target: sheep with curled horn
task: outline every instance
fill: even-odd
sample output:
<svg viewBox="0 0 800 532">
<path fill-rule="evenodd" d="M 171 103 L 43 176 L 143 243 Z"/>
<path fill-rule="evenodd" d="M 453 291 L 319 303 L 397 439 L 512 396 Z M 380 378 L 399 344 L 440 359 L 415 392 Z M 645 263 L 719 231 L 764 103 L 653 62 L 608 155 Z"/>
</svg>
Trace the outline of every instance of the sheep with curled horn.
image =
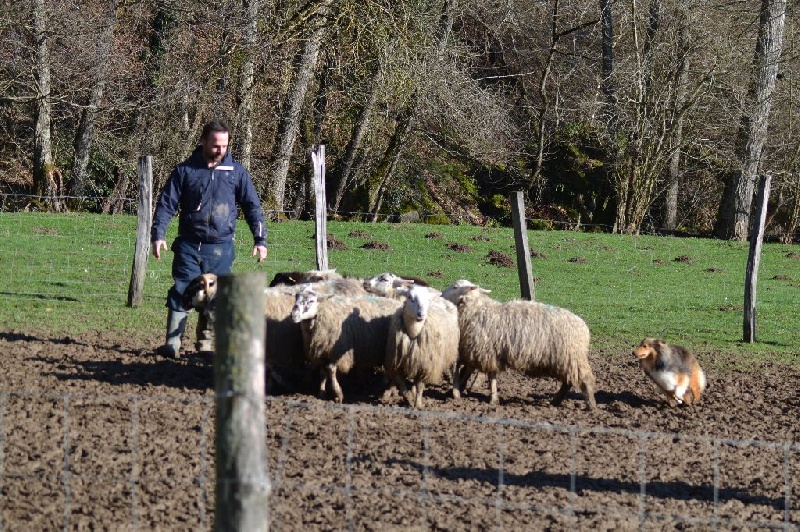
<svg viewBox="0 0 800 532">
<path fill-rule="evenodd" d="M 458 388 L 456 368 L 458 357 L 459 325 L 456 307 L 450 302 L 432 294 L 426 287 L 414 286 L 410 288 L 397 288 L 397 295 L 404 298 L 402 307 L 395 312 L 389 330 L 386 352 L 385 369 L 391 383 L 398 389 L 412 407 L 419 408 L 423 407 L 423 392 L 426 384 L 439 384 L 446 373 L 453 377 L 454 390 Z M 411 394 L 407 390 L 406 379 L 412 383 Z M 384 396 L 389 398 L 395 388 L 390 388 Z"/>
<path fill-rule="evenodd" d="M 489 291 L 466 280 L 458 280 L 441 295 L 458 306 L 460 337 L 460 363 L 462 367 L 458 380 L 462 387 L 473 371 L 485 372 L 490 380 L 492 404 L 498 404 L 497 374 L 509 368 L 518 370 L 531 377 L 551 377 L 562 383 L 551 403 L 558 406 L 572 387 L 580 388 L 591 410 L 597 406 L 594 397 L 595 377 L 589 362 L 590 331 L 583 319 L 566 309 L 527 300 L 514 300 L 503 303 L 488 297 Z"/>
</svg>

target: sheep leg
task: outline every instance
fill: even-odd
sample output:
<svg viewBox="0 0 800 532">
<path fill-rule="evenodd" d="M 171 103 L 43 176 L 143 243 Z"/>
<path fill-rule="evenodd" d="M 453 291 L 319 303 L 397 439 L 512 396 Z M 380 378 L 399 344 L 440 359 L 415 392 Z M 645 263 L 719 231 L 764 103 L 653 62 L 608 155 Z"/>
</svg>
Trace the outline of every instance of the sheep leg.
<svg viewBox="0 0 800 532">
<path fill-rule="evenodd" d="M 423 408 L 423 399 L 424 383 L 419 381 L 416 385 L 416 394 L 414 406 L 416 408 Z"/>
<path fill-rule="evenodd" d="M 458 378 L 458 381 L 460 385 L 459 391 L 463 392 L 465 387 L 468 383 L 469 378 L 473 374 L 473 370 L 471 367 L 464 365 L 460 370 Z"/>
<path fill-rule="evenodd" d="M 580 387 L 583 394 L 589 405 L 589 410 L 594 410 L 596 407 L 596 403 L 592 386 L 586 383 L 582 383 Z"/>
<path fill-rule="evenodd" d="M 343 393 L 340 385 L 336 376 L 336 364 L 328 364 L 327 369 L 329 379 L 333 390 L 335 400 L 338 404 L 343 402 Z"/>
<path fill-rule="evenodd" d="M 326 394 L 327 389 L 327 385 L 328 375 L 324 369 L 318 366 L 315 370 L 320 378 L 320 383 L 318 389 L 318 395 L 320 398 L 324 398 Z"/>
<path fill-rule="evenodd" d="M 568 382 L 562 382 L 560 389 L 558 391 L 552 400 L 552 406 L 559 406 L 563 401 L 569 391 L 571 387 Z"/>
<path fill-rule="evenodd" d="M 490 404 L 495 405 L 499 404 L 499 397 L 497 387 L 497 372 L 493 372 L 488 374 L 490 381 L 490 388 L 491 392 L 490 399 Z"/>
<path fill-rule="evenodd" d="M 395 396 L 398 392 L 402 395 L 406 393 L 407 387 L 404 379 L 399 375 L 393 371 L 387 369 L 386 374 L 388 378 L 388 387 L 382 395 L 382 400 L 388 400 Z"/>
<path fill-rule="evenodd" d="M 452 370 L 452 382 L 453 384 L 452 395 L 455 400 L 461 397 L 461 390 L 459 374 L 458 367 L 458 363 L 454 363 Z"/>
</svg>

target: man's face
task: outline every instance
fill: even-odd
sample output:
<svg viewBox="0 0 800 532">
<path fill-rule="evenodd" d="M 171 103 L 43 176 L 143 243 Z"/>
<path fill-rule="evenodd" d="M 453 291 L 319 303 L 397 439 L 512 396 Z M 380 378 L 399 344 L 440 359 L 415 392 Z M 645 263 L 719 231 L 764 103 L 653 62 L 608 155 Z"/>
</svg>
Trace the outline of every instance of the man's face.
<svg viewBox="0 0 800 532">
<path fill-rule="evenodd" d="M 229 141 L 229 132 L 212 132 L 205 138 L 201 139 L 201 143 L 206 161 L 209 166 L 214 166 L 219 163 L 227 152 Z"/>
</svg>

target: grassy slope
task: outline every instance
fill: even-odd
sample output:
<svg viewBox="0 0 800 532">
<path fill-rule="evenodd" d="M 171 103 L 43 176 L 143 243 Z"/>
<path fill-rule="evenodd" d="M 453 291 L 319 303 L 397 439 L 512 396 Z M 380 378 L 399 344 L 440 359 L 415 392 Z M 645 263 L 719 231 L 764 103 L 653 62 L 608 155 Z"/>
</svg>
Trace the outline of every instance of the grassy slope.
<svg viewBox="0 0 800 532">
<path fill-rule="evenodd" d="M 720 365 L 758 361 L 767 358 L 795 364 L 799 337 L 796 313 L 800 299 L 800 262 L 793 253 L 800 252 L 795 246 L 764 244 L 757 295 L 757 344 L 741 344 L 743 289 L 749 244 L 705 239 L 530 231 L 529 244 L 541 256 L 532 259 L 538 301 L 566 307 L 585 318 L 593 333 L 595 350 L 627 352 L 645 336 L 660 336 L 696 350 L 705 360 Z M 135 244 L 136 218 L 131 216 L 57 215 L 34 213 L 4 213 L 0 215 L 0 267 L 6 274 L 0 290 L 0 332 L 14 331 L 67 336 L 89 330 L 125 330 L 136 336 L 161 336 L 165 314 L 162 301 L 170 283 L 171 254 L 159 262 L 150 257 L 143 306 L 132 309 L 125 306 Z M 421 277 L 440 289 L 463 277 L 492 289 L 497 299 L 508 299 L 520 295 L 516 268 L 489 265 L 488 252 L 498 251 L 515 258 L 512 229 L 412 224 L 370 224 L 329 222 L 328 230 L 346 249 L 329 249 L 329 265 L 345 274 L 366 276 L 386 271 Z M 316 266 L 312 222 L 284 222 L 270 225 L 270 252 L 267 264 L 259 265 L 249 256 L 251 241 L 244 223 L 239 225 L 235 272 L 263 271 L 269 280 L 276 271 L 312 269 Z M 388 244 L 388 250 L 364 249 L 367 241 Z M 170 238 L 177 227 L 173 221 Z"/>
</svg>

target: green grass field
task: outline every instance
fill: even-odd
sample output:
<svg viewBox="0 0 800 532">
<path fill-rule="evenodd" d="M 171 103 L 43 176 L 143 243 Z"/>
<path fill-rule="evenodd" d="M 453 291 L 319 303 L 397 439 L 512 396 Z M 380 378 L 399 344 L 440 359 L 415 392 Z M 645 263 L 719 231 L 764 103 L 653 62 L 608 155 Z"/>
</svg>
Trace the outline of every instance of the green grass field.
<svg viewBox="0 0 800 532">
<path fill-rule="evenodd" d="M 796 310 L 800 301 L 800 247 L 765 243 L 762 253 L 757 293 L 757 343 L 743 344 L 743 291 L 749 244 L 706 239 L 598 234 L 563 231 L 529 231 L 537 300 L 571 309 L 586 320 L 592 331 L 595 351 L 630 351 L 644 336 L 658 336 L 694 349 L 708 362 L 720 365 L 745 365 L 767 359 L 798 365 L 800 336 Z M 0 213 L 0 267 L 4 273 L 0 289 L 0 327 L 5 332 L 63 335 L 106 329 L 130 331 L 133 336 L 162 335 L 165 317 L 164 298 L 170 284 L 171 252 L 160 262 L 149 256 L 143 305 L 133 309 L 126 306 L 136 235 L 136 217 L 130 216 L 24 213 Z M 420 277 L 440 289 L 463 277 L 492 290 L 495 297 L 503 301 L 520 295 L 516 267 L 491 265 L 488 257 L 491 251 L 516 259 L 512 229 L 415 224 L 328 222 L 328 230 L 341 245 L 329 250 L 329 266 L 347 275 L 368 276 L 387 271 Z M 262 271 L 268 282 L 277 271 L 314 269 L 316 265 L 313 222 L 271 223 L 268 261 L 260 265 L 249 255 L 253 244 L 244 222 L 238 226 L 235 272 Z M 389 249 L 366 249 L 368 241 L 387 245 Z M 177 222 L 172 222 L 168 239 L 174 238 Z"/>
</svg>

